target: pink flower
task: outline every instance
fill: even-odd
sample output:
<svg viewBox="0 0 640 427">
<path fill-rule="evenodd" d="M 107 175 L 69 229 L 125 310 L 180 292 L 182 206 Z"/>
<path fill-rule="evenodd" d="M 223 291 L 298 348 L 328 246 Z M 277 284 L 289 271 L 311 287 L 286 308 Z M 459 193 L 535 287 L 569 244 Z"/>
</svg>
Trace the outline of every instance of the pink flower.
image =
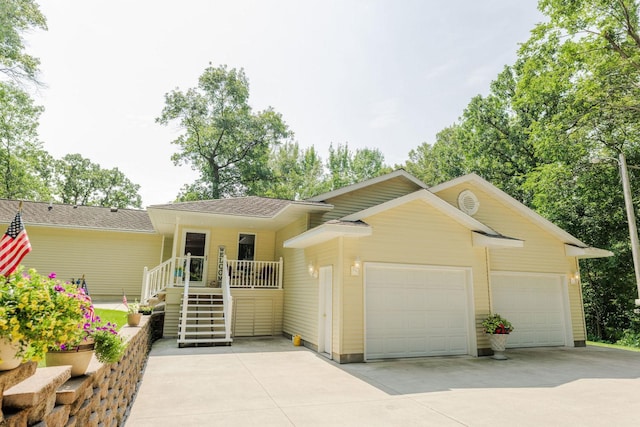
<svg viewBox="0 0 640 427">
<path fill-rule="evenodd" d="M 53 272 L 49 274 L 48 277 L 50 279 L 54 279 L 56 278 L 56 274 L 57 273 Z"/>
</svg>

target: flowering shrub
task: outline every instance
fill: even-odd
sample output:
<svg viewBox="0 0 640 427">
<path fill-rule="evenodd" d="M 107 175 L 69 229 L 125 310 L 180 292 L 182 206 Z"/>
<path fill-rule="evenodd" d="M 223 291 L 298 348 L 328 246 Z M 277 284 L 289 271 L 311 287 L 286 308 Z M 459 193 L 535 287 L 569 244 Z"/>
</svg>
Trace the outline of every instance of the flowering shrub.
<svg viewBox="0 0 640 427">
<path fill-rule="evenodd" d="M 109 323 L 103 325 L 95 314 L 91 300 L 82 289 L 73 284 L 61 282 L 55 279 L 55 273 L 46 277 L 39 274 L 33 269 L 23 274 L 23 268 L 20 268 L 6 278 L 0 278 L 0 337 L 17 345 L 19 350 L 18 356 L 25 360 L 40 360 L 48 350 L 72 350 L 83 344 L 95 343 L 95 353 L 100 361 L 117 361 L 123 353 L 126 345 L 118 335 L 115 326 Z M 111 357 L 107 358 L 106 349 Z"/>
<path fill-rule="evenodd" d="M 483 321 L 482 324 L 485 333 L 492 334 L 508 334 L 513 331 L 513 327 L 511 323 L 507 320 L 503 318 L 498 314 L 492 314 Z"/>
<path fill-rule="evenodd" d="M 63 323 L 68 326 L 67 333 L 56 341 L 50 344 L 48 350 L 63 351 L 70 351 L 77 350 L 80 346 L 93 344 L 96 356 L 99 361 L 106 363 L 118 362 L 127 346 L 118 334 L 117 325 L 109 322 L 104 324 L 96 314 L 90 297 L 86 294 L 84 289 L 72 283 L 58 283 L 53 286 L 52 297 L 57 308 L 57 314 Z"/>
</svg>

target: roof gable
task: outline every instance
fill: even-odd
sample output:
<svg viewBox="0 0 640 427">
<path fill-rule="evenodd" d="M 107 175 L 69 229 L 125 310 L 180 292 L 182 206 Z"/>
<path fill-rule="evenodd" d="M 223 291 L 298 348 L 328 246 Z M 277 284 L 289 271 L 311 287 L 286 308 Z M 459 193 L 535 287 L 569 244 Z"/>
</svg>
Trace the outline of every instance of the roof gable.
<svg viewBox="0 0 640 427">
<path fill-rule="evenodd" d="M 413 184 L 419 188 L 427 189 L 427 185 L 412 175 L 401 169 L 399 169 L 390 173 L 354 184 L 350 185 L 306 199 L 309 201 L 316 201 L 314 202 L 324 201 L 343 195 L 350 193 L 394 179 L 401 178 Z"/>
<path fill-rule="evenodd" d="M 435 194 L 440 195 L 448 190 L 466 185 L 473 185 L 499 201 L 556 238 L 566 244 L 579 248 L 588 248 L 588 245 L 556 225 L 536 212 L 498 188 L 476 174 L 472 173 L 467 175 L 462 176 L 430 188 L 429 190 Z M 589 248 L 599 251 L 600 256 L 612 256 L 611 252 L 594 248 Z"/>
<path fill-rule="evenodd" d="M 490 235 L 497 236 L 500 234 L 486 225 L 457 209 L 427 190 L 418 190 L 418 191 L 358 212 L 341 218 L 344 221 L 357 221 L 362 220 L 368 217 L 394 208 L 416 200 L 422 200 L 470 230 L 477 231 Z"/>
</svg>

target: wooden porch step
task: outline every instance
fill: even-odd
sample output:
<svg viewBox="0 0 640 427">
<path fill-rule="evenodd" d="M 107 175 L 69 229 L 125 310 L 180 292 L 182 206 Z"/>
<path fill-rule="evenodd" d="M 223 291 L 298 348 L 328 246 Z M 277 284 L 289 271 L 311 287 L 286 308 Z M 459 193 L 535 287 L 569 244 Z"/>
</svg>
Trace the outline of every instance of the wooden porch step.
<svg viewBox="0 0 640 427">
<path fill-rule="evenodd" d="M 200 332 L 187 332 L 184 334 L 190 338 L 184 338 L 187 339 L 192 338 L 206 336 L 212 337 L 219 336 L 225 336 L 225 332 L 223 331 L 204 331 Z"/>
<path fill-rule="evenodd" d="M 188 324 L 187 323 L 186 328 L 223 328 L 225 327 L 224 323 L 210 323 L 208 324 Z"/>
<path fill-rule="evenodd" d="M 201 345 L 210 345 L 221 344 L 230 345 L 233 339 L 219 338 L 216 339 L 200 340 L 178 340 L 179 347 L 182 347 L 186 345 L 192 345 L 196 346 Z"/>
</svg>

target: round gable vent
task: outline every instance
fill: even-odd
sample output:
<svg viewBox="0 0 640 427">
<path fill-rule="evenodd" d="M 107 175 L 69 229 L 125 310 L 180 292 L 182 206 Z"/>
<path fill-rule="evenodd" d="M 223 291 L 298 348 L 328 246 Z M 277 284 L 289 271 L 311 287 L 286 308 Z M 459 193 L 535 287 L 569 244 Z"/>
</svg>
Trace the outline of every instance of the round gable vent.
<svg viewBox="0 0 640 427">
<path fill-rule="evenodd" d="M 458 199 L 458 205 L 459 209 L 469 215 L 474 215 L 478 210 L 479 206 L 479 202 L 475 194 L 469 190 L 464 190 L 459 194 Z"/>
</svg>

